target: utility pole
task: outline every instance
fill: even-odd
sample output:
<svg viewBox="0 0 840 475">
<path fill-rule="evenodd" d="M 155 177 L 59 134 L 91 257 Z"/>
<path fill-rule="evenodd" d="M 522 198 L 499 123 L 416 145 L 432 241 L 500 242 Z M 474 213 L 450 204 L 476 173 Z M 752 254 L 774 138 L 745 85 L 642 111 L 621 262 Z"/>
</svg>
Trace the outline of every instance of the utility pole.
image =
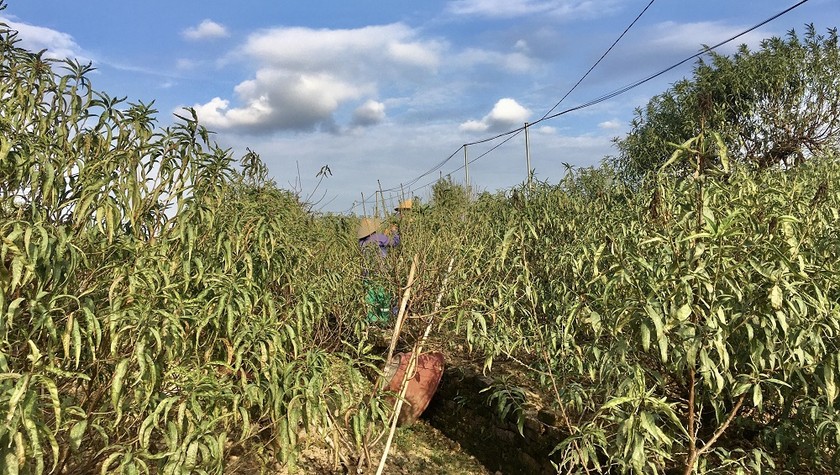
<svg viewBox="0 0 840 475">
<path fill-rule="evenodd" d="M 379 179 L 377 179 L 377 181 L 379 188 L 379 193 L 382 206 L 383 215 L 383 219 L 387 218 L 387 209 L 385 203 L 384 194 L 382 190 L 381 183 Z"/>
<path fill-rule="evenodd" d="M 524 126 L 525 138 L 526 164 L 527 169 L 526 170 L 526 177 L 527 188 L 530 192 L 531 188 L 531 163 L 530 152 L 529 139 L 528 124 L 526 121 Z"/>
<path fill-rule="evenodd" d="M 469 196 L 470 192 L 470 183 L 468 167 L 467 147 L 466 143 L 463 147 L 464 149 L 464 162 L 465 176 L 465 180 L 466 188 L 468 196 Z"/>
</svg>

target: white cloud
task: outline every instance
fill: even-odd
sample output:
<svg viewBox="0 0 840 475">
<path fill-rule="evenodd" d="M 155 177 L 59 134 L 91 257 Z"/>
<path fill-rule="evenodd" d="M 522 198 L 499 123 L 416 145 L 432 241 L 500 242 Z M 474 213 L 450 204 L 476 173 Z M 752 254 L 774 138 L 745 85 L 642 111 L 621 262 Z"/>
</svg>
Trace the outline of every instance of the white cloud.
<svg viewBox="0 0 840 475">
<path fill-rule="evenodd" d="M 226 27 L 209 19 L 204 19 L 198 26 L 186 28 L 181 34 L 188 40 L 199 40 L 226 37 L 230 35 Z"/>
<path fill-rule="evenodd" d="M 190 70 L 194 69 L 199 66 L 200 62 L 193 60 L 184 58 L 180 58 L 176 60 L 176 69 L 181 70 Z"/>
<path fill-rule="evenodd" d="M 368 100 L 354 111 L 352 123 L 357 126 L 368 126 L 377 124 L 381 122 L 385 119 L 385 104 L 372 100 Z"/>
<path fill-rule="evenodd" d="M 205 104 L 198 104 L 194 106 L 203 124 L 211 128 L 224 129 L 238 129 L 245 132 L 261 133 L 277 129 L 313 130 L 318 125 L 331 127 L 333 113 L 343 101 L 357 99 L 365 93 L 371 92 L 370 88 L 363 85 L 354 85 L 327 73 L 287 73 L 281 70 L 263 69 L 257 72 L 256 78 L 241 83 L 233 90 L 243 106 L 239 107 L 230 107 L 230 102 L 217 97 Z"/>
<path fill-rule="evenodd" d="M 92 61 L 91 55 L 85 52 L 75 41 L 71 35 L 48 28 L 13 21 L 5 17 L 0 16 L 0 22 L 6 23 L 10 29 L 18 32 L 20 41 L 17 46 L 33 52 L 37 52 L 47 48 L 44 57 L 58 60 L 71 59 L 76 59 L 83 63 Z"/>
<path fill-rule="evenodd" d="M 649 33 L 650 37 L 649 44 L 652 48 L 661 51 L 678 51 L 695 53 L 700 51 L 703 43 L 710 46 L 727 39 L 743 31 L 744 27 L 736 25 L 728 25 L 721 22 L 710 22 L 678 23 L 669 21 L 656 24 Z M 730 43 L 717 52 L 734 52 L 738 45 L 746 44 L 752 47 L 758 46 L 763 39 L 767 37 L 767 33 L 756 30 L 745 35 Z"/>
<path fill-rule="evenodd" d="M 262 133 L 285 129 L 338 131 L 336 114 L 352 101 L 369 101 L 351 114 L 352 125 L 371 124 L 384 119 L 384 105 L 372 100 L 384 84 L 406 87 L 436 72 L 445 45 L 437 41 L 420 39 L 415 31 L 400 23 L 355 29 L 334 30 L 301 28 L 278 28 L 261 31 L 250 36 L 239 52 L 255 60 L 258 65 L 255 77 L 239 84 L 234 90 L 236 102 L 218 97 L 204 104 L 194 105 L 204 124 L 213 129 L 237 129 L 245 132 Z"/>
<path fill-rule="evenodd" d="M 520 52 L 510 53 L 503 53 L 481 49 L 470 48 L 462 52 L 455 57 L 455 63 L 464 66 L 471 66 L 484 64 L 497 66 L 501 65 L 504 70 L 516 73 L 524 73 L 533 70 L 536 66 L 536 62 L 526 55 Z"/>
<path fill-rule="evenodd" d="M 502 130 L 506 128 L 511 128 L 524 125 L 530 115 L 530 111 L 522 106 L 513 99 L 507 98 L 503 98 L 496 103 L 490 113 L 485 116 L 480 120 L 470 120 L 461 124 L 458 129 L 467 132 L 483 132 L 493 130 Z"/>
<path fill-rule="evenodd" d="M 598 14 L 602 15 L 614 9 L 619 2 L 615 0 L 457 0 L 450 3 L 448 9 L 452 13 L 458 15 L 509 18 L 533 15 L 548 15 L 561 19 L 588 17 Z"/>
<path fill-rule="evenodd" d="M 605 121 L 598 124 L 598 127 L 605 130 L 613 130 L 621 128 L 624 124 L 620 121 L 616 119 Z"/>
<path fill-rule="evenodd" d="M 486 131 L 489 127 L 484 121 L 472 120 L 463 123 L 459 126 L 459 130 L 466 132 L 482 132 Z"/>
<path fill-rule="evenodd" d="M 344 74 L 352 73 L 371 74 L 394 72 L 404 73 L 404 68 L 414 68 L 426 71 L 433 71 L 438 67 L 441 45 L 437 42 L 417 39 L 417 33 L 406 25 L 398 24 L 339 30 L 315 29 L 298 27 L 292 28 L 277 28 L 254 34 L 248 40 L 244 48 L 245 53 L 271 66 L 308 71 L 338 71 Z"/>
</svg>

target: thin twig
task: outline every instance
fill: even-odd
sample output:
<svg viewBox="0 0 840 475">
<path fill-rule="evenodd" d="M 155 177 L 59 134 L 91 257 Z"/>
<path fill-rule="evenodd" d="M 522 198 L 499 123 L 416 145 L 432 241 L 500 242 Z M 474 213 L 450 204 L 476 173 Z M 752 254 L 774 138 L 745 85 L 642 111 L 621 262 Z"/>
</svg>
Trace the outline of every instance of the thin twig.
<svg viewBox="0 0 840 475">
<path fill-rule="evenodd" d="M 746 393 L 743 393 L 740 397 L 724 422 L 715 432 L 709 441 L 701 448 L 696 450 L 686 465 L 685 475 L 689 475 L 693 472 L 695 464 L 701 455 L 711 449 L 713 445 L 720 437 L 732 422 L 742 406 L 745 399 Z"/>
<path fill-rule="evenodd" d="M 531 315 L 535 324 L 535 329 L 539 337 L 540 346 L 541 352 L 546 368 L 561 414 L 561 416 L 570 436 L 574 435 L 576 431 L 565 409 L 563 402 L 552 367 L 548 352 L 548 348 L 543 334 L 540 328 L 541 326 L 537 316 L 536 301 L 532 298 L 528 298 L 531 305 Z M 573 440 L 572 445 L 577 454 L 583 469 L 586 474 L 590 473 L 589 467 L 584 462 L 584 452 L 580 447 L 577 440 Z M 527 259 L 523 249 L 522 262 L 529 279 L 531 274 Z"/>
<path fill-rule="evenodd" d="M 688 423 L 689 447 L 688 462 L 692 461 L 696 459 L 697 455 L 696 439 L 697 431 L 695 428 L 695 403 L 696 383 L 695 379 L 694 368 L 692 367 L 689 371 L 689 385 L 690 383 L 688 399 Z M 687 466 L 691 467 L 694 462 L 688 463 L 687 461 Z"/>
<path fill-rule="evenodd" d="M 454 262 L 454 258 L 451 258 L 448 266 L 447 271 L 436 299 L 433 311 L 430 315 L 429 321 L 422 337 L 417 344 L 416 352 L 420 353 L 428 338 L 434 320 L 433 316 L 439 313 L 442 299 Z"/>
</svg>

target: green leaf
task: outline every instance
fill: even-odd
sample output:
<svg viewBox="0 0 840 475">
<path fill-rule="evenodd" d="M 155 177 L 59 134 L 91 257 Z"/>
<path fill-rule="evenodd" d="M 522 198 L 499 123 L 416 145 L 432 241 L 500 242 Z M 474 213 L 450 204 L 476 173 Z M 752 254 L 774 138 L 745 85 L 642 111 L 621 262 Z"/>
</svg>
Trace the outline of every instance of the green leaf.
<svg viewBox="0 0 840 475">
<path fill-rule="evenodd" d="M 117 365 L 111 386 L 111 400 L 112 406 L 116 412 L 116 416 L 114 424 L 118 424 L 122 416 L 122 406 L 120 400 L 123 387 L 123 380 L 128 369 L 129 359 L 123 359 Z"/>
<path fill-rule="evenodd" d="M 670 158 L 660 167 L 660 172 L 675 162 L 683 155 L 688 153 L 691 149 L 690 147 L 699 139 L 699 135 L 691 138 L 679 145 L 671 144 L 672 146 L 676 146 L 677 148 L 672 154 Z"/>
<path fill-rule="evenodd" d="M 664 332 L 664 323 L 661 315 L 650 303 L 644 307 L 647 314 L 653 323 L 656 331 L 656 337 L 658 346 L 659 346 L 661 358 L 663 362 L 667 362 L 667 352 L 668 340 Z"/>
<path fill-rule="evenodd" d="M 620 397 L 614 398 L 607 402 L 603 405 L 601 407 L 602 410 L 610 409 L 625 403 L 637 400 L 637 397 L 624 396 Z"/>
<path fill-rule="evenodd" d="M 189 444 L 187 449 L 186 460 L 185 458 L 184 468 L 190 470 L 194 469 L 196 467 L 199 444 L 198 441 L 194 441 Z"/>
<path fill-rule="evenodd" d="M 102 464 L 100 472 L 101 475 L 107 475 L 113 473 L 110 466 L 112 465 L 114 461 L 122 455 L 120 452 L 114 452 L 109 455 Z"/>
<path fill-rule="evenodd" d="M 711 132 L 717 146 L 718 155 L 721 161 L 723 171 L 728 173 L 730 170 L 729 162 L 728 149 L 723 140 L 720 133 L 716 132 Z"/>
<path fill-rule="evenodd" d="M 39 376 L 38 379 L 47 389 L 52 403 L 55 416 L 56 432 L 58 431 L 58 428 L 61 423 L 61 418 L 62 414 L 60 401 L 59 399 L 57 386 L 53 380 L 44 376 Z"/>
<path fill-rule="evenodd" d="M 11 422 L 19 402 L 26 392 L 28 388 L 32 375 L 27 373 L 24 377 L 19 379 L 16 384 L 8 403 L 8 409 L 6 417 L 6 423 Z"/>
<path fill-rule="evenodd" d="M 27 433 L 27 435 L 31 449 L 30 457 L 35 459 L 36 465 L 36 473 L 44 473 L 44 461 L 43 450 L 41 446 L 40 439 L 35 421 L 28 417 L 24 417 L 22 420 L 23 425 Z"/>
<path fill-rule="evenodd" d="M 835 382 L 835 374 L 833 362 L 830 358 L 827 363 L 824 365 L 823 370 L 826 394 L 829 404 L 833 404 L 834 401 L 837 397 L 837 390 Z"/>
<path fill-rule="evenodd" d="M 31 339 L 27 341 L 30 349 L 30 353 L 27 357 L 31 362 L 34 366 L 40 362 L 42 355 L 39 349 Z"/>
<path fill-rule="evenodd" d="M 12 279 L 9 285 L 9 290 L 14 291 L 17 287 L 21 281 L 24 264 L 22 256 L 17 256 L 12 259 Z"/>
<path fill-rule="evenodd" d="M 84 435 L 87 428 L 88 423 L 87 419 L 83 419 L 74 424 L 70 431 L 69 435 L 71 444 L 71 448 L 76 451 L 80 448 L 82 441 Z"/>
<path fill-rule="evenodd" d="M 16 454 L 12 452 L 6 452 L 4 458 L 3 470 L 2 475 L 19 475 L 19 470 L 18 459 Z"/>
<path fill-rule="evenodd" d="M 681 321 L 685 321 L 691 313 L 691 307 L 689 304 L 685 304 L 679 308 L 676 313 L 676 316 L 677 320 Z"/>
<path fill-rule="evenodd" d="M 13 321 L 17 311 L 20 306 L 24 301 L 24 298 L 18 297 L 11 302 L 6 312 L 6 324 L 9 328 L 13 327 Z"/>
<path fill-rule="evenodd" d="M 777 284 L 772 287 L 769 295 L 772 307 L 776 310 L 782 309 L 781 308 L 783 300 L 782 290 Z"/>
</svg>

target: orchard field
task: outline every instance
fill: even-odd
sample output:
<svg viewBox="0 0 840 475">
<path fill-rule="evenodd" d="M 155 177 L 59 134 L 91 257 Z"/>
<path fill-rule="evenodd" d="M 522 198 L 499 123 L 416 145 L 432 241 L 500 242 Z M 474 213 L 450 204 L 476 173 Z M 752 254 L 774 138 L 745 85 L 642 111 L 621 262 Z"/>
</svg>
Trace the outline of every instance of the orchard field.
<svg viewBox="0 0 840 475">
<path fill-rule="evenodd" d="M 488 374 L 502 361 L 527 375 L 536 387 L 498 386 L 493 398 L 504 411 L 523 411 L 525 389 L 545 394 L 568 436 L 555 450 L 557 473 L 837 473 L 840 469 L 840 159 L 837 140 L 840 67 L 836 31 L 824 37 L 811 32 L 768 41 L 761 50 L 699 64 L 693 81 L 681 82 L 640 111 L 632 133 L 619 143 L 620 154 L 596 168 L 572 169 L 556 184 L 538 182 L 503 192 L 474 194 L 446 178 L 399 223 L 404 244 L 388 256 L 390 273 L 379 277 L 395 296 L 404 294 L 415 262 L 400 350 L 412 347 L 428 324 L 443 351 L 481 359 Z M 304 448 L 323 448 L 340 474 L 343 466 L 375 472 L 393 411 L 389 395 L 372 389 L 385 357 L 377 332 L 368 325 L 355 231 L 359 217 L 319 214 L 292 192 L 278 188 L 254 151 L 239 158 L 218 147 L 190 109 L 172 125 L 160 128 L 152 104 L 128 102 L 93 88 L 88 65 L 50 61 L 16 46 L 13 31 L 0 32 L 0 420 L 0 471 L 4 474 L 79 473 L 231 473 L 244 455 L 254 466 L 295 468 Z M 783 141 L 761 127 L 788 132 Z"/>
</svg>

